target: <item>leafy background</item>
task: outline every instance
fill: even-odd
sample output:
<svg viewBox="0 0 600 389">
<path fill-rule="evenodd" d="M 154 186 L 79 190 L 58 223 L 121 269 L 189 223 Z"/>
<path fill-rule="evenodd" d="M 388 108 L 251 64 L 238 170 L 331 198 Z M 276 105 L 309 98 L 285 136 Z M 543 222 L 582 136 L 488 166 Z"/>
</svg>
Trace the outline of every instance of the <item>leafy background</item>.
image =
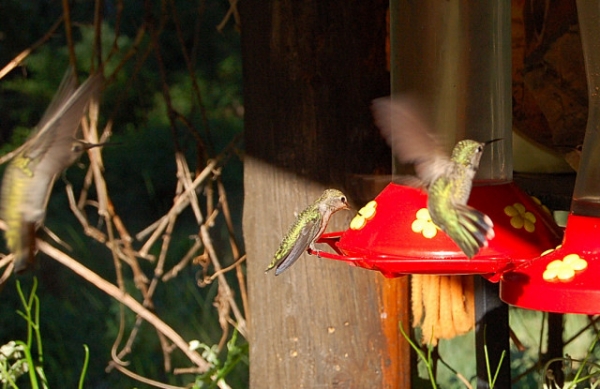
<svg viewBox="0 0 600 389">
<path fill-rule="evenodd" d="M 112 74 L 130 49 L 138 44 L 140 49 L 116 74 L 102 95 L 101 126 L 111 117 L 113 125 L 112 145 L 104 148 L 105 176 L 114 206 L 133 235 L 166 213 L 172 205 L 177 181 L 174 153 L 177 144 L 184 153 L 192 171 L 203 169 L 208 158 L 214 157 L 242 131 L 243 105 L 241 83 L 240 37 L 233 17 L 220 32 L 216 28 L 230 8 L 227 1 L 208 0 L 204 1 L 167 1 L 161 2 L 103 1 L 102 45 L 103 58 L 107 58 L 116 40 L 119 48 L 105 64 L 105 75 Z M 140 384 L 116 371 L 105 373 L 111 347 L 119 328 L 119 304 L 48 257 L 39 253 L 36 272 L 11 278 L 3 290 L 0 308 L 0 343 L 25 337 L 26 323 L 14 313 L 21 308 L 14 281 L 19 278 L 25 291 L 31 289 L 33 276 L 38 277 L 45 367 L 50 387 L 76 387 L 83 360 L 83 344 L 89 345 L 91 357 L 85 386 L 92 388 L 130 388 Z M 0 151 L 4 153 L 22 144 L 45 110 L 69 63 L 64 24 L 20 65 L 0 81 Z M 218 344 L 221 335 L 217 311 L 213 305 L 218 287 L 216 282 L 203 287 L 196 285 L 202 269 L 198 264 L 184 268 L 177 278 L 159 286 L 154 299 L 154 311 L 186 339 L 197 339 L 208 345 Z M 109 281 L 115 278 L 112 256 L 102 245 L 86 236 L 70 210 L 65 190 L 65 179 L 77 188 L 81 186 L 89 160 L 85 156 L 56 181 L 48 208 L 45 224 L 73 248 L 67 253 Z M 0 25 L 0 66 L 4 66 L 20 52 L 42 37 L 63 11 L 61 2 L 0 1 L 0 14 L 8 15 Z M 138 374 L 167 383 L 182 385 L 193 382 L 193 375 L 177 376 L 164 371 L 162 352 L 155 331 L 147 324 L 143 324 L 127 366 Z M 81 81 L 90 68 L 94 35 L 93 22 L 94 2 L 71 1 L 75 47 Z M 236 154 L 224 164 L 221 175 L 227 193 L 238 244 L 242 244 L 241 221 L 243 188 L 241 159 Z M 192 245 L 198 227 L 190 210 L 178 219 L 167 258 L 166 269 L 174 266 Z M 210 235 L 225 267 L 233 261 L 223 220 L 218 218 Z M 194 131 L 180 124 L 173 127 L 169 121 L 160 77 L 161 65 L 165 72 L 172 106 L 193 125 Z M 246 359 L 229 374 L 227 381 L 232 387 L 247 387 L 248 368 Z M 152 42 L 149 31 L 157 31 L 159 21 L 165 22 L 158 39 L 162 63 L 152 54 L 141 57 Z M 183 56 L 182 43 L 188 51 L 203 100 L 200 104 L 194 97 L 189 69 Z M 125 324 L 131 329 L 136 315 L 125 309 Z M 148 31 L 140 43 L 135 43 L 136 34 L 145 23 Z M 145 274 L 152 276 L 153 265 L 141 261 Z M 186 366 L 190 363 L 175 356 L 174 367 Z M 135 294 L 133 283 L 129 281 L 126 289 Z M 181 26 L 181 38 L 177 36 L 176 25 Z M 228 276 L 233 286 L 236 276 Z M 91 220 L 101 226 L 101 220 Z"/>
</svg>

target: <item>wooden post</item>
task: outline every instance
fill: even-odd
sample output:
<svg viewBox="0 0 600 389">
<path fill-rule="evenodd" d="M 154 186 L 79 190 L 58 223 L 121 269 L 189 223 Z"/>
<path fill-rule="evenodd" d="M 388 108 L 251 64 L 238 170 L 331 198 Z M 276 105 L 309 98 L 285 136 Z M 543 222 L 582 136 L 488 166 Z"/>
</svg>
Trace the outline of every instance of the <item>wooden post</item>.
<svg viewBox="0 0 600 389">
<path fill-rule="evenodd" d="M 360 190 L 352 180 L 353 174 L 370 174 L 391 166 L 390 152 L 373 125 L 369 105 L 373 98 L 389 94 L 389 74 L 386 70 L 385 42 L 387 0 L 360 2 L 307 0 L 301 2 L 292 0 L 270 1 L 246 0 L 239 3 L 242 20 L 242 49 L 244 64 L 245 113 L 245 194 L 243 227 L 248 258 L 248 288 L 250 303 L 250 387 L 255 388 L 364 388 L 410 388 L 410 349 L 398 330 L 398 322 L 408 325 L 407 278 L 387 280 L 377 273 L 305 254 L 293 267 L 278 277 L 263 272 L 297 212 L 316 199 L 325 187 L 335 187 L 345 192 L 356 207 Z M 334 214 L 329 231 L 346 228 L 355 211 Z"/>
</svg>

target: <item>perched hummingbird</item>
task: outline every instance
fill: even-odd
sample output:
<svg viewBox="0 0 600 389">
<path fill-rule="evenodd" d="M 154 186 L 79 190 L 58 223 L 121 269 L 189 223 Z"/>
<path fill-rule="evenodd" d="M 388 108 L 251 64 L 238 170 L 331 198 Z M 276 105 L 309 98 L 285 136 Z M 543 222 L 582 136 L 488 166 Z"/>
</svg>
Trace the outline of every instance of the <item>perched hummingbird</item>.
<svg viewBox="0 0 600 389">
<path fill-rule="evenodd" d="M 279 275 L 288 268 L 306 251 L 309 246 L 315 252 L 314 242 L 324 233 L 331 216 L 336 212 L 342 209 L 349 209 L 346 196 L 340 191 L 335 189 L 327 189 L 323 193 L 316 201 L 300 213 L 281 243 L 272 261 L 265 271 L 267 272 L 276 266 L 275 275 Z"/>
<path fill-rule="evenodd" d="M 481 143 L 471 140 L 462 140 L 456 144 L 449 158 L 422 119 L 415 103 L 408 98 L 400 99 L 381 98 L 373 101 L 372 108 L 375 121 L 397 158 L 402 162 L 413 163 L 421 186 L 425 187 L 428 192 L 427 206 L 433 223 L 446 233 L 460 248 L 468 258 L 471 258 L 494 237 L 493 223 L 487 215 L 467 205 L 472 185 L 485 145 L 498 140 Z"/>
<path fill-rule="evenodd" d="M 97 74 L 90 77 L 77 89 L 75 72 L 70 68 L 66 73 L 55 96 L 33 132 L 17 154 L 10 162 L 5 171 L 0 194 L 0 216 L 7 224 L 5 236 L 9 250 L 15 255 L 15 272 L 22 272 L 33 262 L 36 251 L 35 240 L 35 232 L 43 223 L 49 197 L 55 178 L 64 170 L 79 158 L 85 149 L 96 147 L 76 138 L 76 134 L 88 103 L 93 96 L 98 93 L 102 84 L 102 74 Z"/>
</svg>

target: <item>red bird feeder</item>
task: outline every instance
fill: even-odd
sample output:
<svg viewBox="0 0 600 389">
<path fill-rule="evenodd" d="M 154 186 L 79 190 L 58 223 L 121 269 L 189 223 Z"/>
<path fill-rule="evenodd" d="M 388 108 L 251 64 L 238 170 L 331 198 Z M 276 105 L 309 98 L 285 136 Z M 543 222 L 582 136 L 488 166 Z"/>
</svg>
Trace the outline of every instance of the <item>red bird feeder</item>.
<svg viewBox="0 0 600 389">
<path fill-rule="evenodd" d="M 371 202 L 361 209 L 348 230 L 342 233 L 327 234 L 320 239 L 333 247 L 337 254 L 319 253 L 323 257 L 344 261 L 353 265 L 379 271 L 389 277 L 411 274 L 481 274 L 493 281 L 498 281 L 502 274 L 521 266 L 560 243 L 562 232 L 552 219 L 550 213 L 533 199 L 518 189 L 512 181 L 512 151 L 510 53 L 510 22 L 509 3 L 475 4 L 464 17 L 473 17 L 467 24 L 472 27 L 462 36 L 458 25 L 446 24 L 447 30 L 436 29 L 433 35 L 421 35 L 422 22 L 433 16 L 421 6 L 407 6 L 414 16 L 401 22 L 392 20 L 392 36 L 407 37 L 416 53 L 392 50 L 393 91 L 413 90 L 425 107 L 431 108 L 427 116 L 432 128 L 444 134 L 436 139 L 446 141 L 445 145 L 449 150 L 459 139 L 473 139 L 481 142 L 499 138 L 504 141 L 489 144 L 484 152 L 477 175 L 478 181 L 471 193 L 469 204 L 488 215 L 495 225 L 495 237 L 474 258 L 468 259 L 453 241 L 428 219 L 427 194 L 418 189 L 394 184 L 390 184 Z M 484 15 L 497 15 L 498 19 L 492 24 Z M 427 82 L 414 83 L 423 74 L 427 74 Z M 469 50 L 453 51 L 447 47 L 469 47 Z M 411 61 L 413 53 L 421 61 Z M 503 28 L 497 29 L 495 23 L 501 23 Z M 460 89 L 456 85 L 471 86 Z"/>
<path fill-rule="evenodd" d="M 600 50 L 590 50 L 600 35 L 600 9 L 597 2 L 578 1 L 578 11 L 588 80 L 589 112 L 586 135 L 571 210 L 561 243 L 562 230 L 554 223 L 549 212 L 535 200 L 522 192 L 512 183 L 510 151 L 510 142 L 494 146 L 484 154 L 478 175 L 480 185 L 474 185 L 469 204 L 488 215 L 494 223 L 496 237 L 472 259 L 468 259 L 450 238 L 434 226 L 429 219 L 426 206 L 427 194 L 417 189 L 390 183 L 379 195 L 360 210 L 347 231 L 324 235 L 319 242 L 331 244 L 337 254 L 321 253 L 322 256 L 380 272 L 389 277 L 411 274 L 481 274 L 493 281 L 500 281 L 500 298 L 507 303 L 525 308 L 555 312 L 600 314 L 600 286 L 596 275 L 600 272 L 600 122 Z M 463 137 L 483 141 L 496 138 L 511 139 L 510 118 L 506 116 L 503 92 L 496 94 L 486 90 L 487 95 L 492 97 L 492 110 L 488 99 L 468 98 L 469 105 L 464 108 L 463 114 L 443 121 L 456 123 L 466 119 Z M 431 103 L 434 113 L 453 113 L 452 101 L 434 99 Z M 501 74 L 492 70 L 489 74 Z M 505 63 L 499 60 L 490 63 Z"/>
<path fill-rule="evenodd" d="M 416 122 L 439 132 L 432 137 L 431 152 L 436 152 L 436 140 L 449 151 L 460 139 L 471 139 L 480 142 L 502 139 L 486 146 L 477 173 L 477 181 L 470 196 L 469 204 L 490 217 L 495 225 L 495 238 L 473 258 L 467 258 L 454 242 L 428 219 L 427 194 L 415 188 L 393 184 L 388 185 L 375 199 L 360 210 L 347 231 L 323 236 L 320 241 L 328 243 L 336 250 L 336 254 L 320 253 L 324 257 L 344 261 L 353 265 L 379 271 L 389 277 L 411 274 L 481 274 L 493 281 L 498 281 L 502 274 L 519 266 L 559 243 L 562 233 L 550 216 L 538 203 L 518 189 L 512 181 L 512 164 L 511 87 L 510 2 L 471 3 L 461 24 L 452 24 L 452 17 L 438 24 L 431 21 L 448 14 L 439 11 L 437 4 L 431 8 L 409 3 L 394 16 L 405 15 L 403 20 L 392 19 L 391 37 L 406 39 L 403 50 L 391 50 L 393 92 L 411 91 L 424 109 Z M 432 26 L 430 33 L 422 34 Z M 463 31 L 461 26 L 471 26 Z M 411 47 L 416 52 L 406 52 Z"/>
<path fill-rule="evenodd" d="M 600 314 L 600 288 L 597 275 L 600 270 L 600 154 L 598 150 L 600 146 L 599 122 L 600 118 L 600 97 L 597 92 L 600 87 L 598 76 L 600 72 L 600 53 L 597 48 L 600 31 L 600 11 L 597 1 L 577 1 L 577 6 L 588 84 L 589 113 L 581 160 L 571 207 L 571 213 L 568 218 L 562 245 L 512 272 L 503 275 L 500 287 L 500 298 L 508 303 L 526 308 L 556 312 L 569 313 Z"/>
<path fill-rule="evenodd" d="M 600 271 L 600 255 L 598 238 L 600 230 L 600 218 L 596 217 L 580 216 L 571 214 L 568 219 L 563 244 L 555 250 L 550 250 L 523 267 L 504 274 L 501 281 L 500 296 L 504 302 L 524 308 L 554 312 L 592 314 L 600 314 L 600 290 L 598 282 L 598 275 Z"/>
<path fill-rule="evenodd" d="M 469 204 L 487 214 L 494 221 L 496 237 L 472 259 L 467 258 L 453 241 L 443 232 L 436 228 L 429 218 L 426 206 L 427 194 L 418 189 L 391 183 L 373 200 L 360 210 L 352 222 L 350 228 L 342 234 L 327 234 L 321 239 L 321 243 L 329 243 L 338 254 L 320 253 L 324 257 L 344 261 L 353 265 L 379 271 L 389 278 L 409 274 L 481 274 L 495 282 L 503 273 L 527 262 L 529 258 L 537 257 L 545 250 L 558 244 L 562 233 L 553 221 L 549 212 L 533 199 L 519 190 L 513 183 L 473 187 Z"/>
</svg>

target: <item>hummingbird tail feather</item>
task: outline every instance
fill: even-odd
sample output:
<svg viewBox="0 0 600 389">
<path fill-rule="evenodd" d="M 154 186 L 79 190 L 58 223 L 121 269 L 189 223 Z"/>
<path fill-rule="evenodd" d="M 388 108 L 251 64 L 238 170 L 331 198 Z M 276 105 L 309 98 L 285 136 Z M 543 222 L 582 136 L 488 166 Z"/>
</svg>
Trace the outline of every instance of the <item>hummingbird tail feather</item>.
<svg viewBox="0 0 600 389">
<path fill-rule="evenodd" d="M 319 236 L 321 227 L 322 218 L 314 218 L 304 223 L 299 224 L 302 219 L 302 216 L 306 209 L 299 217 L 283 240 L 271 263 L 267 269 L 267 271 L 276 266 L 275 275 L 279 275 L 295 263 L 306 251 L 310 246 L 312 247 L 314 240 Z"/>
<path fill-rule="evenodd" d="M 468 258 L 472 258 L 482 247 L 487 247 L 488 243 L 495 235 L 493 228 L 493 223 L 489 217 L 483 213 L 467 205 L 460 205 L 456 207 L 459 224 L 459 228 L 453 233 L 447 233 L 458 245 Z"/>
<path fill-rule="evenodd" d="M 293 265 L 307 249 L 309 244 L 304 242 L 305 238 L 302 238 L 298 244 L 293 246 L 290 250 L 286 252 L 285 248 L 281 249 L 276 253 L 274 258 L 265 271 L 266 272 L 270 271 L 271 269 L 276 268 L 275 275 L 278 275 Z"/>
<path fill-rule="evenodd" d="M 286 270 L 290 267 L 297 261 L 300 256 L 289 256 L 283 260 L 276 268 L 275 273 L 276 276 L 280 274 Z"/>
<path fill-rule="evenodd" d="M 23 222 L 22 231 L 20 237 L 20 241 L 16 243 L 18 247 L 9 247 L 15 256 L 14 265 L 14 273 L 18 274 L 22 273 L 33 266 L 34 262 L 35 254 L 37 250 L 36 245 L 36 227 L 35 223 L 29 222 Z"/>
</svg>

